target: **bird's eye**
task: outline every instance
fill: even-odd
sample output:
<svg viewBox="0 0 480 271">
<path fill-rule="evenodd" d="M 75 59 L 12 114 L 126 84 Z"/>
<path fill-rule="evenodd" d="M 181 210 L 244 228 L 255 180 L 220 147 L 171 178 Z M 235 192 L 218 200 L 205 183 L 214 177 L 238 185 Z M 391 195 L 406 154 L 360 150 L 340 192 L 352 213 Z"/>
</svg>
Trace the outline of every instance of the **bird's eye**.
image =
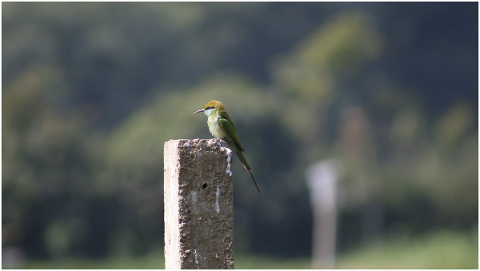
<svg viewBox="0 0 480 271">
<path fill-rule="evenodd" d="M 212 106 L 210 106 L 205 109 L 206 110 L 213 109 L 215 107 Z"/>
</svg>

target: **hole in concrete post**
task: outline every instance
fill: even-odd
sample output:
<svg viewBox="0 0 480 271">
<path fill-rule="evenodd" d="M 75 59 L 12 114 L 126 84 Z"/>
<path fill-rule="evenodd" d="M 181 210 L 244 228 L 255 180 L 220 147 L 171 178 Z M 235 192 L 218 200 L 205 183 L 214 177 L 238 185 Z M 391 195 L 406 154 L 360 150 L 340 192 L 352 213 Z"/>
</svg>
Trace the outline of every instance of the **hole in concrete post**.
<svg viewBox="0 0 480 271">
<path fill-rule="evenodd" d="M 208 187 L 207 183 L 203 183 L 202 188 L 205 189 L 206 189 L 207 185 Z"/>
</svg>

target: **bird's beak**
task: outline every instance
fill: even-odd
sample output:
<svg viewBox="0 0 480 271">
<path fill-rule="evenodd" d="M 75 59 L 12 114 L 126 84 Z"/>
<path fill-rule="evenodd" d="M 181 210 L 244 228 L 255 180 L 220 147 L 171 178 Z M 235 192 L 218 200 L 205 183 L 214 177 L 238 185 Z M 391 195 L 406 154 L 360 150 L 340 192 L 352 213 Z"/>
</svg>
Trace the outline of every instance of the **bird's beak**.
<svg viewBox="0 0 480 271">
<path fill-rule="evenodd" d="M 193 114 L 204 112 L 204 109 L 200 109 L 200 110 L 195 111 Z"/>
</svg>

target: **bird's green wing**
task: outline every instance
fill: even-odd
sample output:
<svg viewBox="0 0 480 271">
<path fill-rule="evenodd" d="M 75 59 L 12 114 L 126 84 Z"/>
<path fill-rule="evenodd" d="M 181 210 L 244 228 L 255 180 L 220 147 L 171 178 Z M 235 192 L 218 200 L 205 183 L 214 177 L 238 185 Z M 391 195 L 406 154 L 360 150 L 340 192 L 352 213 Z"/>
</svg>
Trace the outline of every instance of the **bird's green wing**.
<svg viewBox="0 0 480 271">
<path fill-rule="evenodd" d="M 218 119 L 218 121 L 221 126 L 228 135 L 232 138 L 234 142 L 229 142 L 229 144 L 233 144 L 232 143 L 236 145 L 240 151 L 244 151 L 243 147 L 240 142 L 235 126 L 228 116 L 227 114 L 226 117 L 222 116 Z"/>
</svg>

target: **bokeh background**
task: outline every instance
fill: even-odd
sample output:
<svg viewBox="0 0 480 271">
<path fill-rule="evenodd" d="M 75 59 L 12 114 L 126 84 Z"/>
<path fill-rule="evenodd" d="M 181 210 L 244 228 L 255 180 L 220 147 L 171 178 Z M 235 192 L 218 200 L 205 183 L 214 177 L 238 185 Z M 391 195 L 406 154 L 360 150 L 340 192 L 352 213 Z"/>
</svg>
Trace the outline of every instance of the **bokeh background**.
<svg viewBox="0 0 480 271">
<path fill-rule="evenodd" d="M 205 116 L 191 115 L 212 99 L 222 100 L 235 123 L 262 193 L 258 193 L 236 158 L 233 163 L 235 194 L 235 264 L 237 268 L 311 268 L 313 214 L 305 171 L 311 164 L 328 158 L 342 162 L 345 170 L 338 188 L 338 213 L 335 268 L 478 268 L 478 3 L 442 3 L 2 3 L 2 267 L 44 268 L 163 268 L 163 144 L 170 139 L 210 137 Z"/>
</svg>

